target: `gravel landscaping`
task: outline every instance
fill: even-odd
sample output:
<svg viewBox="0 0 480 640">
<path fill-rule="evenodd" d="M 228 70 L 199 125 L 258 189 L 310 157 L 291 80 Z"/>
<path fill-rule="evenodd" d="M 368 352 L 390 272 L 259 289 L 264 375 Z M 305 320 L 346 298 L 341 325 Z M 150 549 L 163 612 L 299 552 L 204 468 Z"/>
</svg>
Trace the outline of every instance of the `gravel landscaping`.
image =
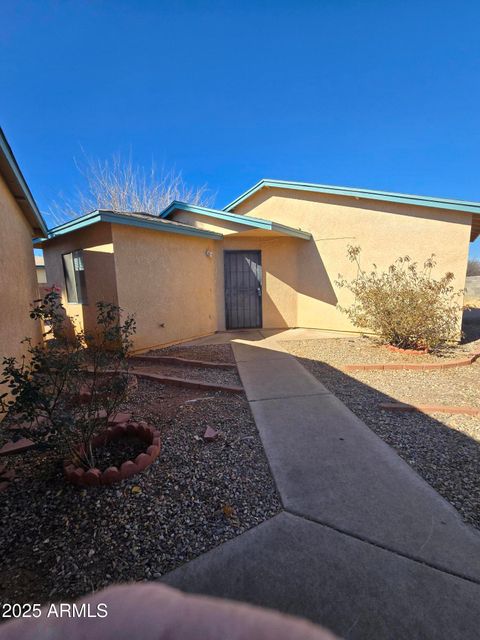
<svg viewBox="0 0 480 640">
<path fill-rule="evenodd" d="M 0 594 L 3 602 L 40 602 L 70 599 L 117 582 L 142 580 L 156 578 L 217 545 L 268 519 L 280 511 L 281 506 L 262 446 L 244 394 L 208 393 L 140 380 L 138 388 L 123 409 L 132 412 L 134 417 L 145 420 L 162 432 L 162 449 L 159 459 L 142 473 L 116 485 L 85 489 L 78 488 L 64 481 L 60 463 L 51 452 L 31 451 L 3 460 L 16 471 L 16 477 L 6 491 L 0 492 L 0 507 L 3 517 L 0 539 L 2 566 L 0 570 Z M 205 442 L 202 436 L 208 425 L 220 433 L 215 442 Z M 0 441 L 4 443 L 11 435 L 4 421 L 0 426 Z"/>
<path fill-rule="evenodd" d="M 235 386 L 242 386 L 239 376 L 236 369 L 215 369 L 204 367 L 196 367 L 165 364 L 156 362 L 150 363 L 143 361 L 134 369 L 146 371 L 166 376 L 181 378 L 222 385 Z"/>
<path fill-rule="evenodd" d="M 370 340 L 362 338 L 342 339 L 283 341 L 283 346 L 291 353 L 379 436 L 395 449 L 401 457 L 405 460 L 442 495 L 454 505 L 465 520 L 480 529 L 480 418 L 464 415 L 409 413 L 392 413 L 378 408 L 379 403 L 395 401 L 410 403 L 419 403 L 480 406 L 480 361 L 466 367 L 428 371 L 403 370 L 342 372 L 340 368 L 346 364 L 374 361 L 379 347 L 373 346 Z M 391 352 L 382 348 L 382 362 L 388 362 L 405 355 Z M 456 358 L 460 349 L 478 349 L 480 345 L 471 343 L 453 350 Z M 408 361 L 418 362 L 430 356 L 412 356 Z"/>
<path fill-rule="evenodd" d="M 476 352 L 480 351 L 480 340 L 445 348 L 439 353 L 424 353 L 392 351 L 380 343 L 374 338 L 365 336 L 356 338 L 341 338 L 323 339 L 315 342 L 321 342 L 326 353 L 334 353 L 335 362 L 336 366 L 342 366 L 356 364 L 412 363 L 416 364 L 429 363 L 443 363 L 452 359 L 464 359 Z M 314 341 L 306 340 L 297 342 L 309 343 Z M 283 344 L 292 344 L 292 341 L 287 341 Z"/>
<path fill-rule="evenodd" d="M 218 345 L 198 345 L 191 346 L 175 345 L 161 349 L 151 350 L 147 355 L 169 355 L 188 359 L 201 360 L 211 362 L 216 362 L 235 363 L 233 352 L 230 344 L 220 344 Z"/>
</svg>

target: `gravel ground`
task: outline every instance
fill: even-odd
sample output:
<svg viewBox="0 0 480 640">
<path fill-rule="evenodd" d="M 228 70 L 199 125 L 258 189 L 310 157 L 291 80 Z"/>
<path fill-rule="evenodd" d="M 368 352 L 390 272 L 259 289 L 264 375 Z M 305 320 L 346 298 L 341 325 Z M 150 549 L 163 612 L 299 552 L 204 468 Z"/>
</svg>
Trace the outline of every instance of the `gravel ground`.
<svg viewBox="0 0 480 640">
<path fill-rule="evenodd" d="M 360 361 L 367 361 L 361 349 L 364 340 L 335 339 L 284 342 L 283 346 L 291 353 L 379 436 L 395 449 L 412 467 L 458 510 L 465 520 L 480 529 L 480 418 L 460 415 L 386 412 L 378 408 L 378 403 L 393 401 L 480 406 L 480 361 L 468 367 L 426 372 L 402 371 L 365 371 L 344 373 L 340 369 L 353 342 Z M 415 356 L 415 362 L 423 356 Z"/>
<path fill-rule="evenodd" d="M 3 517 L 0 539 L 2 566 L 0 570 L 0 595 L 3 602 L 44 602 L 72 598 L 117 582 L 155 578 L 271 517 L 280 511 L 280 504 L 259 437 L 247 403 L 243 396 L 178 388 L 140 380 L 138 389 L 124 408 L 155 426 L 162 434 L 162 451 L 159 459 L 142 473 L 119 484 L 106 487 L 80 489 L 66 483 L 62 476 L 60 466 L 51 453 L 28 452 L 8 460 L 9 466 L 16 469 L 17 476 L 8 490 L 0 493 L 0 507 Z M 221 432 L 219 440 L 209 443 L 203 441 L 202 436 L 207 425 Z M 5 427 L 0 425 L 1 440 L 5 439 Z"/>
<path fill-rule="evenodd" d="M 161 375 L 196 380 L 224 385 L 242 386 L 239 376 L 236 369 L 218 369 L 194 367 L 190 367 L 175 365 L 142 362 L 136 368 Z"/>
<path fill-rule="evenodd" d="M 460 359 L 468 357 L 474 352 L 480 350 L 480 341 L 457 345 L 453 347 L 446 348 L 438 354 L 408 353 L 391 351 L 385 346 L 380 344 L 375 338 L 366 336 L 355 338 L 334 338 L 321 340 L 325 352 L 335 354 L 335 366 L 364 363 L 372 364 L 381 363 L 429 363 L 444 362 L 449 359 Z M 294 341 L 303 343 L 320 342 L 317 340 L 306 340 L 304 341 Z M 284 344 L 291 344 L 294 342 L 286 340 Z"/>
<path fill-rule="evenodd" d="M 235 363 L 232 349 L 230 344 L 222 344 L 218 345 L 209 345 L 187 346 L 178 345 L 150 351 L 148 355 L 169 355 L 191 359 L 202 360 L 212 362 L 218 362 Z"/>
</svg>

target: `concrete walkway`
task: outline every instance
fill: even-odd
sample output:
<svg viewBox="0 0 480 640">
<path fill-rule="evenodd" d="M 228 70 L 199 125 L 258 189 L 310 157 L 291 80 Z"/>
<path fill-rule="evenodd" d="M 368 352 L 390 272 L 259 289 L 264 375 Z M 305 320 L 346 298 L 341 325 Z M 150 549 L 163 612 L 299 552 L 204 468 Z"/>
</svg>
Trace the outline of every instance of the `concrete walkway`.
<svg viewBox="0 0 480 640">
<path fill-rule="evenodd" d="M 456 511 L 361 421 L 281 347 L 276 334 L 265 338 L 237 339 L 232 343 L 240 374 L 282 501 L 285 512 L 165 576 L 165 581 L 182 589 L 242 600 L 307 617 L 346 638 L 478 638 L 480 626 L 480 534 L 462 522 Z"/>
</svg>

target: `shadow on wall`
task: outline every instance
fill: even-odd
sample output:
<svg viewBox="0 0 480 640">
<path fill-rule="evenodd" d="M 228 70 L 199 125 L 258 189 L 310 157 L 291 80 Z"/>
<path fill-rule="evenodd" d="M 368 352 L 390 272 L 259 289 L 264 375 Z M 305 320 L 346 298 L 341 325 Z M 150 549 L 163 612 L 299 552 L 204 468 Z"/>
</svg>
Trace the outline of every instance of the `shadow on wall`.
<svg viewBox="0 0 480 640">
<path fill-rule="evenodd" d="M 298 326 L 298 295 L 302 295 L 322 303 L 336 307 L 338 300 L 330 278 L 316 244 L 313 240 L 308 241 L 299 241 L 294 249 L 296 253 L 295 257 L 296 269 L 286 269 L 284 263 L 272 262 L 265 274 L 267 285 L 263 291 L 264 321 L 268 322 L 265 326 L 278 328 Z M 285 285 L 277 295 L 272 295 L 273 287 L 268 284 L 268 275 Z"/>
<path fill-rule="evenodd" d="M 301 294 L 333 306 L 337 306 L 338 300 L 330 278 L 324 264 L 317 245 L 313 239 L 302 245 L 298 254 L 298 276 L 297 291 Z"/>
<path fill-rule="evenodd" d="M 118 304 L 117 297 L 114 255 L 112 251 L 105 251 L 99 248 L 84 248 L 85 288 L 86 302 L 82 304 L 69 302 L 64 278 L 60 271 L 54 273 L 58 281 L 54 282 L 50 281 L 41 287 L 40 294 L 50 287 L 57 286 L 62 292 L 62 301 L 69 319 L 69 331 L 77 331 L 94 332 L 96 328 L 97 309 L 96 303 L 102 301 Z"/>
</svg>

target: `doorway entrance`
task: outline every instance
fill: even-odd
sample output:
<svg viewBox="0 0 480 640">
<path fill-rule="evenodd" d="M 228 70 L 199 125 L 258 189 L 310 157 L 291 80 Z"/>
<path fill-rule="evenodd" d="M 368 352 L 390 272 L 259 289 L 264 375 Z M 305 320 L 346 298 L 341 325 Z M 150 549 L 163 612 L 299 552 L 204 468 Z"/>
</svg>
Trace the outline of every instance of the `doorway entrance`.
<svg viewBox="0 0 480 640">
<path fill-rule="evenodd" d="M 262 276 L 261 251 L 224 251 L 225 296 L 226 329 L 258 328 L 262 327 Z"/>
</svg>

